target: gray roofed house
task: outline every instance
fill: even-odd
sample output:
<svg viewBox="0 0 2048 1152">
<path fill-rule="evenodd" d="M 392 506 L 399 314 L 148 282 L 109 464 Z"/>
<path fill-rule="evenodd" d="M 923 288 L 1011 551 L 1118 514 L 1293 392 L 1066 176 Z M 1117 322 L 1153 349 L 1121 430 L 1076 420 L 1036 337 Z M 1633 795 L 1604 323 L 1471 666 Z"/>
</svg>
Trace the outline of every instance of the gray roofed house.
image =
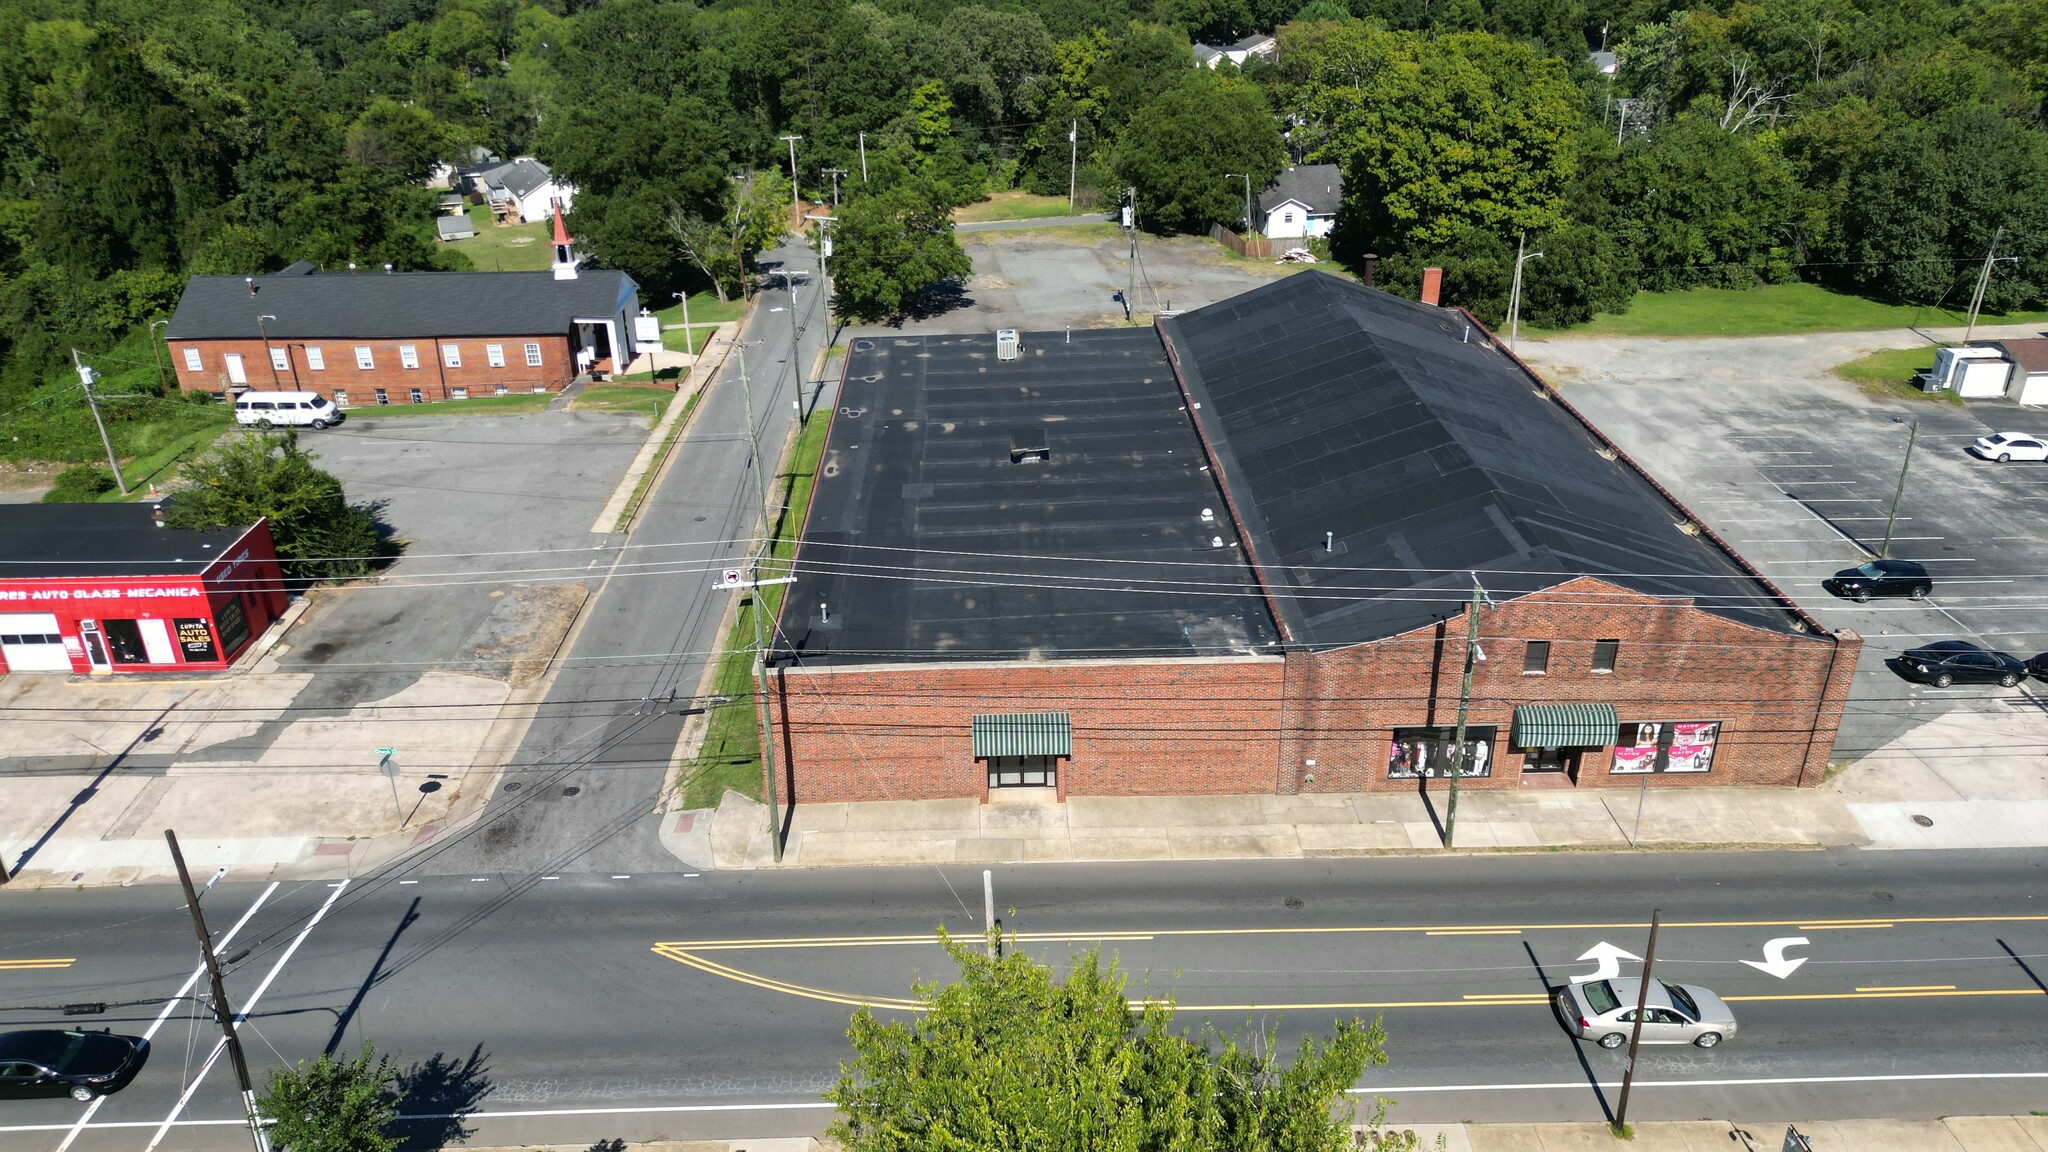
<svg viewBox="0 0 2048 1152">
<path fill-rule="evenodd" d="M 1258 223 L 1261 233 L 1276 238 L 1330 235 L 1342 202 L 1343 181 L 1340 166 L 1333 164 L 1292 166 L 1284 171 L 1260 194 Z"/>
<path fill-rule="evenodd" d="M 1648 595 L 1692 599 L 1705 611 L 1776 632 L 1800 631 L 1801 621 L 1777 593 L 1714 542 L 1684 530 L 1689 516 L 1456 312 L 1421 304 L 1311 270 L 1160 322 L 1247 536 L 1294 638 L 1310 645 L 1347 645 L 1397 634 L 1459 610 L 1475 570 L 1487 572 L 1489 594 L 1503 600 L 1591 575 Z M 1365 600 L 1328 593 L 1355 581 L 1362 569 L 1395 594 Z"/>
<path fill-rule="evenodd" d="M 1225 60 L 1241 68 L 1251 57 L 1269 59 L 1277 52 L 1277 39 L 1271 33 L 1253 33 L 1230 45 L 1220 47 L 1197 43 L 1192 46 L 1191 52 L 1195 65 L 1213 68 Z"/>
<path fill-rule="evenodd" d="M 436 217 L 438 239 L 445 242 L 473 237 L 475 234 L 473 225 L 467 213 Z"/>
<path fill-rule="evenodd" d="M 523 157 L 480 173 L 476 177 L 474 183 L 479 192 L 495 205 L 506 205 L 526 223 L 548 218 L 552 208 L 558 205 L 564 213 L 573 209 L 574 188 L 556 180 L 547 167 L 536 160 Z"/>
<path fill-rule="evenodd" d="M 387 338 L 481 337 L 565 333 L 578 317 L 610 317 L 637 308 L 637 285 L 624 271 L 584 269 L 573 279 L 559 279 L 549 272 L 321 272 L 302 262 L 275 274 L 253 277 L 199 275 L 190 278 L 165 334 L 167 341 Z M 259 329 L 258 314 L 272 315 Z"/>
</svg>

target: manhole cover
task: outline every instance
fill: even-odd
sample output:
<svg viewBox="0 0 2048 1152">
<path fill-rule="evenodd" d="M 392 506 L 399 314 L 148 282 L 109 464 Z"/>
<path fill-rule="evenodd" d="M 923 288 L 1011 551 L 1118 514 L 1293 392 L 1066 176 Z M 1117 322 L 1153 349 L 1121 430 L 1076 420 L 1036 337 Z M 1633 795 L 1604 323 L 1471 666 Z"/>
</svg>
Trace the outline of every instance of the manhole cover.
<svg viewBox="0 0 2048 1152">
<path fill-rule="evenodd" d="M 1894 895 L 1886 891 L 1875 891 L 1872 895 L 1877 902 L 1885 903 L 1894 901 Z"/>
<path fill-rule="evenodd" d="M 576 786 L 567 786 L 562 791 L 563 797 L 572 797 L 580 794 L 580 787 Z"/>
<path fill-rule="evenodd" d="M 1929 817 L 1924 815 L 1916 814 L 1912 816 L 1912 821 L 1916 824 L 1922 827 L 1933 827 L 1934 821 Z"/>
<path fill-rule="evenodd" d="M 1285 899 L 1284 906 L 1291 910 L 1297 910 L 1304 907 L 1304 901 L 1297 897 L 1290 897 Z"/>
<path fill-rule="evenodd" d="M 503 790 L 507 793 L 519 791 L 523 786 L 522 782 L 516 781 L 505 784 Z"/>
</svg>

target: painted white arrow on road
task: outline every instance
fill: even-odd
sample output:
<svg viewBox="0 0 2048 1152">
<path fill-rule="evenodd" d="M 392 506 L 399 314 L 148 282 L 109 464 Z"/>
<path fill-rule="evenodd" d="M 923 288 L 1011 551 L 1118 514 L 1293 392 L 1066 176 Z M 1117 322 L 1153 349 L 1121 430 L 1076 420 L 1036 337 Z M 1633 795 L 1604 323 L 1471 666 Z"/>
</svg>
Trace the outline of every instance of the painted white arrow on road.
<svg viewBox="0 0 2048 1152">
<path fill-rule="evenodd" d="M 1803 946 L 1809 944 L 1806 937 L 1773 938 L 1765 944 L 1763 951 L 1765 957 L 1764 961 L 1744 960 L 1744 964 L 1782 980 L 1788 977 L 1807 961 L 1805 957 L 1787 958 L 1783 953 L 1789 946 Z"/>
<path fill-rule="evenodd" d="M 1614 978 L 1620 974 L 1619 962 L 1624 959 L 1639 961 L 1639 957 L 1603 940 L 1578 958 L 1582 961 L 1593 960 L 1598 966 L 1592 974 L 1571 977 L 1574 984 Z"/>
</svg>

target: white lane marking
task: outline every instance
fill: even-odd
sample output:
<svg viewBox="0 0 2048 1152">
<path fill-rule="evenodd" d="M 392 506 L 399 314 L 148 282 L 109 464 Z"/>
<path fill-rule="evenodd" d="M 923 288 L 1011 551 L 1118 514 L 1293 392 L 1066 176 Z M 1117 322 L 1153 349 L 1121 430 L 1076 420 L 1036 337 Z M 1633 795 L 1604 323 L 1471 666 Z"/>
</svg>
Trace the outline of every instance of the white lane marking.
<svg viewBox="0 0 2048 1152">
<path fill-rule="evenodd" d="M 1722 1078 L 1685 1080 L 1638 1080 L 1635 1087 L 1683 1088 L 1910 1082 L 1963 1081 L 2017 1079 L 2048 1080 L 2048 1072 L 1990 1072 L 1986 1073 L 1953 1073 L 1795 1077 Z M 1419 1093 L 1586 1089 L 1589 1081 L 1451 1085 L 1391 1085 L 1348 1089 L 1347 1094 L 1368 1095 Z M 1621 1080 L 1596 1082 L 1600 1088 L 1619 1088 Z"/>
<path fill-rule="evenodd" d="M 488 878 L 471 878 L 469 882 L 488 882 Z"/>
<path fill-rule="evenodd" d="M 280 956 L 233 1019 L 237 1029 L 246 1021 L 267 990 L 314 928 L 318 925 L 351 881 L 345 880 L 334 887 L 319 909 Z M 144 1152 L 153 1152 L 165 1137 L 225 1049 L 226 1041 L 224 1037 L 218 1041 L 197 1074 L 181 1095 L 170 1113 L 162 1122 Z"/>
<path fill-rule="evenodd" d="M 142 1035 L 144 1042 L 152 1040 L 174 1010 L 182 1003 L 206 972 L 203 960 L 173 996 L 168 999 L 157 1017 Z M 225 947 L 280 886 L 279 882 L 271 882 L 245 912 L 215 944 L 216 950 Z M 80 1118 L 57 1148 L 55 1152 L 66 1152 L 106 1100 L 102 1095 L 91 1102 Z"/>
<path fill-rule="evenodd" d="M 540 877 L 544 881 L 555 881 L 560 879 L 561 877 L 554 875 Z"/>
<path fill-rule="evenodd" d="M 610 879 L 619 880 L 631 879 L 630 873 L 625 875 L 612 875 Z"/>
<path fill-rule="evenodd" d="M 402 880 L 398 882 L 401 885 L 415 885 L 420 882 L 417 880 Z"/>
</svg>

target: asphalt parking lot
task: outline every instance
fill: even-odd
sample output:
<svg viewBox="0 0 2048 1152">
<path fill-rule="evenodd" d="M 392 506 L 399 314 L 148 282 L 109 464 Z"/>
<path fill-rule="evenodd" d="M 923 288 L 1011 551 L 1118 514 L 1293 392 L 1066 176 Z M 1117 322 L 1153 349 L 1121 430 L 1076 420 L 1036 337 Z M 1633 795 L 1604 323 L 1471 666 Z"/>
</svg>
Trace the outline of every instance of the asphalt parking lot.
<svg viewBox="0 0 2048 1152">
<path fill-rule="evenodd" d="M 1106 224 L 1086 226 L 962 232 L 958 236 L 975 269 L 957 295 L 939 295 L 929 314 L 906 320 L 900 328 L 859 329 L 860 334 L 887 332 L 957 333 L 1008 328 L 1038 332 L 1125 324 L 1125 313 L 1117 295 L 1128 289 L 1140 320 L 1161 309 L 1188 310 L 1224 299 L 1300 268 L 1293 265 L 1277 266 L 1267 260 L 1240 260 L 1204 237 L 1140 237 L 1136 266 L 1122 231 Z"/>
<path fill-rule="evenodd" d="M 1970 441 L 1993 430 L 2048 428 L 2048 415 L 2001 401 L 1968 404 L 1874 396 L 1830 373 L 1830 367 L 1876 349 L 1925 343 L 1911 332 L 1686 341 L 1558 339 L 1522 346 L 1523 355 L 1593 421 L 1725 539 L 1826 626 L 1854 628 L 1866 643 L 1835 758 L 1854 761 L 1914 726 L 1958 708 L 1991 713 L 2044 707 L 2048 686 L 1956 686 L 1941 691 L 1904 680 L 1888 665 L 1901 651 L 1937 640 L 1962 639 L 2021 656 L 2048 649 L 2048 599 L 2037 591 L 2048 570 L 2048 465 L 1987 463 L 1964 452 Z M 1897 598 L 1861 605 L 1827 594 L 1821 580 L 1880 552 L 1913 421 L 1919 429 L 1892 530 L 1890 556 L 1923 562 L 1937 584 L 1924 605 Z"/>
<path fill-rule="evenodd" d="M 398 692 L 431 668 L 506 679 L 525 665 L 515 663 L 533 641 L 565 626 L 584 596 L 583 574 L 598 575 L 620 538 L 590 529 L 646 435 L 643 421 L 625 416 L 563 412 L 423 418 L 381 418 L 358 409 L 342 427 L 301 436 L 322 467 L 340 477 L 351 500 L 370 501 L 406 550 L 377 584 L 315 594 L 320 603 L 287 635 L 282 671 L 322 671 L 304 690 L 322 697 L 297 704 L 337 707 Z"/>
</svg>

